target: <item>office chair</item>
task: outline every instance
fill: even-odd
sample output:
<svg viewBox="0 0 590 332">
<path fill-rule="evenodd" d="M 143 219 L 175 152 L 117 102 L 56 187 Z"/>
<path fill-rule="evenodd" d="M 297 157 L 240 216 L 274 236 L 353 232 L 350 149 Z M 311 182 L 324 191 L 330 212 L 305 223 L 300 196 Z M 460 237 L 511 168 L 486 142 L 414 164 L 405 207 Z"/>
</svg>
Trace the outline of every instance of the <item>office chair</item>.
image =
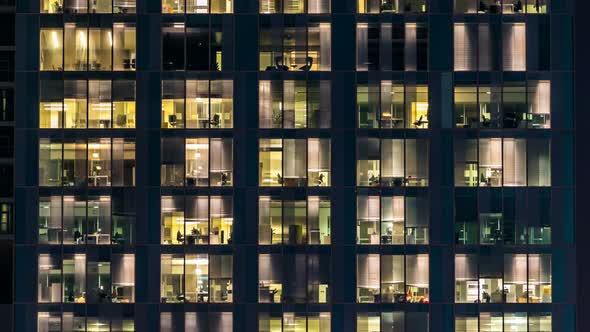
<svg viewBox="0 0 590 332">
<path fill-rule="evenodd" d="M 426 121 L 422 121 L 423 117 L 424 116 L 420 115 L 419 119 L 412 124 L 416 127 L 419 127 L 426 123 Z"/>
<path fill-rule="evenodd" d="M 209 122 L 211 127 L 215 128 L 219 128 L 220 124 L 220 116 L 217 112 Z"/>
</svg>

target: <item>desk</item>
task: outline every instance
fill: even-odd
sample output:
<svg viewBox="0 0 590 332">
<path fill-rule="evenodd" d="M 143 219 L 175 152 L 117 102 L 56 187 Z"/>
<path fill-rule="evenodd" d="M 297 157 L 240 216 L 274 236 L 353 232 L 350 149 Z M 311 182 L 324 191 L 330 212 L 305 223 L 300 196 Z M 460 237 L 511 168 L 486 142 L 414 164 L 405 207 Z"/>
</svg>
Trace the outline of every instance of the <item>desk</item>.
<svg viewBox="0 0 590 332">
<path fill-rule="evenodd" d="M 110 177 L 107 175 L 92 175 L 88 177 L 89 183 L 93 186 L 110 186 Z"/>
<path fill-rule="evenodd" d="M 94 233 L 96 234 L 91 234 L 85 235 L 85 240 L 86 244 L 111 244 L 110 239 L 110 235 L 108 234 L 102 234 Z"/>
<path fill-rule="evenodd" d="M 307 178 L 295 176 L 284 176 L 283 179 L 283 186 L 292 186 L 296 187 L 300 186 L 304 186 Z"/>
</svg>

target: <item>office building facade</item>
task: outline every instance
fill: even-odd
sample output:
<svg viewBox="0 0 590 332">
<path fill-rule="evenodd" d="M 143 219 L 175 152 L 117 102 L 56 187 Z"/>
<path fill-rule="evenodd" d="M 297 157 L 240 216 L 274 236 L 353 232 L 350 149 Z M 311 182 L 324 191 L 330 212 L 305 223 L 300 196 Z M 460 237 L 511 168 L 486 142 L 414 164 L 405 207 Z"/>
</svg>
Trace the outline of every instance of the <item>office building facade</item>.
<svg viewBox="0 0 590 332">
<path fill-rule="evenodd" d="M 567 0 L 380 0 L 30 0 L 16 3 L 15 128 L 15 331 L 236 331 L 525 332 L 576 331 L 577 310 L 574 145 L 574 3 Z"/>
</svg>

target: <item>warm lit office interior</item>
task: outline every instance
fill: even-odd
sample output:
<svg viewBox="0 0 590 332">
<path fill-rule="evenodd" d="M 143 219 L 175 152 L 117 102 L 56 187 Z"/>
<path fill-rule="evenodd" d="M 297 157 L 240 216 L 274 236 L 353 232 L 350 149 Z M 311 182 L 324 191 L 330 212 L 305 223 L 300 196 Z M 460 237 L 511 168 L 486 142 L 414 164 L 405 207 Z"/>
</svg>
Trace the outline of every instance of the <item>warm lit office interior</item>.
<svg viewBox="0 0 590 332">
<path fill-rule="evenodd" d="M 136 67 L 136 27 L 129 23 L 114 23 L 110 26 L 89 27 L 78 23 L 64 23 L 63 27 L 43 27 L 40 31 L 40 71 L 47 71 L 133 71 Z"/>
<path fill-rule="evenodd" d="M 206 186 L 217 187 L 229 187 L 233 185 L 233 138 L 210 138 L 204 137 L 200 138 L 162 137 L 161 186 L 183 186 L 202 187 Z"/>
<path fill-rule="evenodd" d="M 490 71 L 494 70 L 513 71 L 524 71 L 531 68 L 533 64 L 527 64 L 527 52 L 542 54 L 545 50 L 536 49 L 531 47 L 527 47 L 527 24 L 523 22 L 481 23 L 454 23 L 454 71 Z M 529 27 L 529 34 L 536 26 L 531 23 Z M 500 38 L 502 44 L 497 44 Z M 535 34 L 531 35 L 535 39 Z M 533 58 L 528 56 L 529 60 Z"/>
<path fill-rule="evenodd" d="M 258 243 L 261 245 L 278 245 L 282 244 L 293 245 L 301 245 L 305 244 L 322 245 L 331 244 L 331 202 L 328 197 L 318 196 L 308 196 L 307 199 L 303 198 L 299 200 L 283 200 L 278 197 L 260 196 L 258 214 L 259 221 L 258 226 Z"/>
<path fill-rule="evenodd" d="M 41 138 L 39 144 L 39 187 L 72 187 L 89 186 L 94 187 L 127 186 L 135 186 L 135 142 L 129 139 L 117 138 L 102 138 L 64 142 L 55 139 Z"/>
<path fill-rule="evenodd" d="M 357 313 L 356 326 L 356 332 L 372 332 L 376 331 L 383 332 L 428 332 L 430 329 L 429 316 L 429 312 L 411 311 L 386 311 L 382 312 L 361 312 Z"/>
<path fill-rule="evenodd" d="M 308 312 L 304 313 L 294 312 L 286 312 L 282 313 L 276 312 L 261 312 L 258 316 L 258 320 L 259 332 L 283 332 L 300 331 L 315 332 L 330 331 L 331 327 L 331 312 Z"/>
<path fill-rule="evenodd" d="M 396 129 L 400 128 L 417 129 L 428 129 L 429 96 L 428 91 L 428 87 L 424 85 L 406 85 L 392 81 L 384 81 L 363 83 L 359 82 L 357 86 L 357 100 L 358 128 L 381 128 Z"/>
<path fill-rule="evenodd" d="M 428 186 L 428 179 L 429 169 L 428 162 L 429 148 L 427 140 L 419 139 L 381 139 L 369 137 L 358 137 L 356 147 L 357 151 L 357 165 L 356 184 L 360 187 L 397 187 L 401 186 L 418 187 L 423 187 Z"/>
<path fill-rule="evenodd" d="M 228 255 L 198 254 L 161 254 L 161 303 L 176 303 L 180 302 L 199 303 L 219 303 L 224 302 L 229 303 L 233 302 L 233 255 Z"/>
<path fill-rule="evenodd" d="M 61 312 L 39 312 L 37 320 L 38 332 L 68 331 L 79 332 L 105 332 L 112 331 L 131 332 L 135 331 L 135 326 L 133 317 L 129 315 L 124 315 L 112 317 L 108 317 L 102 316 L 100 317 L 88 315 L 77 312 L 65 311 Z"/>
<path fill-rule="evenodd" d="M 179 245 L 183 244 L 190 245 L 227 245 L 232 243 L 233 225 L 233 196 L 163 196 L 161 202 L 162 220 L 161 243 L 165 245 Z"/>
<path fill-rule="evenodd" d="M 53 253 L 49 254 L 40 254 L 38 264 L 38 303 L 133 303 L 135 299 L 135 254 L 111 254 L 104 257 L 81 253 L 75 254 L 65 254 Z"/>
<path fill-rule="evenodd" d="M 456 313 L 455 318 L 455 332 L 501 332 L 505 331 L 518 332 L 552 331 L 552 317 L 550 313 L 542 312 L 495 312 L 483 311 L 478 314 L 470 313 Z"/>
<path fill-rule="evenodd" d="M 315 128 L 330 128 L 331 124 L 331 117 L 330 113 L 331 101 L 331 85 L 329 81 L 280 80 L 260 80 L 259 85 L 259 128 L 279 128 L 292 129 Z"/>
<path fill-rule="evenodd" d="M 233 13 L 233 0 L 162 0 L 162 14 L 228 14 Z"/>
<path fill-rule="evenodd" d="M 135 128 L 136 124 L 135 119 L 136 112 L 135 93 L 135 81 L 127 80 L 41 80 L 40 85 L 39 128 L 64 129 L 80 129 L 91 128 L 95 129 L 118 128 Z"/>
<path fill-rule="evenodd" d="M 396 13 L 394 14 L 403 13 L 426 13 L 426 0 L 357 0 L 357 13 L 364 14 Z"/>
<path fill-rule="evenodd" d="M 82 197 L 78 196 L 53 196 L 39 197 L 39 222 L 38 243 L 54 245 L 64 244 L 69 245 L 82 245 L 86 244 L 99 245 L 123 245 L 130 244 L 133 239 L 134 216 L 121 207 L 124 203 L 125 198 L 121 195 L 107 196 Z"/>
<path fill-rule="evenodd" d="M 543 14 L 547 13 L 548 0 L 504 0 L 500 1 L 496 0 L 455 0 L 454 3 L 455 13 L 462 14 L 539 14 Z"/>
<path fill-rule="evenodd" d="M 318 186 L 330 186 L 331 176 L 331 140 L 326 138 L 291 139 L 269 138 L 259 139 L 259 186 L 266 187 L 278 187 L 283 186 L 287 187 Z"/>
<path fill-rule="evenodd" d="M 541 138 L 503 138 L 458 139 L 454 141 L 455 159 L 455 186 L 462 187 L 503 187 L 518 187 L 522 186 L 537 187 L 546 187 L 551 186 L 551 161 L 550 140 Z"/>
<path fill-rule="evenodd" d="M 369 254 L 357 254 L 356 259 L 356 279 L 357 303 L 430 303 L 429 290 L 429 282 L 430 278 L 429 267 L 429 254 L 405 255 Z"/>
<path fill-rule="evenodd" d="M 357 195 L 357 244 L 364 245 L 424 245 L 429 243 L 429 214 L 428 210 L 429 202 L 428 196 L 424 193 L 413 196 L 379 196 Z"/>
<path fill-rule="evenodd" d="M 94 14 L 132 14 L 136 13 L 136 0 L 40 0 L 40 13 L 47 14 L 83 14 L 87 13 Z"/>
<path fill-rule="evenodd" d="M 484 254 L 480 255 L 472 254 L 456 254 L 455 259 L 455 303 L 552 303 L 552 263 L 550 254 L 505 254 L 501 256 Z"/>
<path fill-rule="evenodd" d="M 259 0 L 259 13 L 262 14 L 313 14 L 329 14 L 331 11 L 331 5 L 330 0 Z"/>
<path fill-rule="evenodd" d="M 162 128 L 177 128 L 197 129 L 220 128 L 233 128 L 233 81 L 229 80 L 164 80 L 162 83 Z"/>
<path fill-rule="evenodd" d="M 484 129 L 507 128 L 515 128 L 546 129 L 551 128 L 551 116 L 550 81 L 543 80 L 539 81 L 515 82 L 506 83 L 502 86 L 466 85 L 456 85 L 454 89 L 454 114 L 455 128 L 480 128 Z"/>
<path fill-rule="evenodd" d="M 331 24 L 322 22 L 308 22 L 306 26 L 292 26 L 287 24 L 278 26 L 267 17 L 260 16 L 259 41 L 259 65 L 260 71 L 331 71 Z"/>
</svg>

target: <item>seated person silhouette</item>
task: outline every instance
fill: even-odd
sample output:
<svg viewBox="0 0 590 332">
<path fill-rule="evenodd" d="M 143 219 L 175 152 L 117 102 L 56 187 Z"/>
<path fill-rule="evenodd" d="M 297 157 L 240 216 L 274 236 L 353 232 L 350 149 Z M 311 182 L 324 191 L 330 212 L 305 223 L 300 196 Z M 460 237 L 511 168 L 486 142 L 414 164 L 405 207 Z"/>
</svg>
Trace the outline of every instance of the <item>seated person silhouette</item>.
<svg viewBox="0 0 590 332">
<path fill-rule="evenodd" d="M 223 185 L 227 185 L 228 183 L 228 176 L 226 172 L 223 172 L 221 176 L 221 184 Z"/>
<path fill-rule="evenodd" d="M 179 229 L 177 232 L 176 238 L 178 243 L 183 243 L 184 241 L 184 237 L 180 231 Z"/>
<path fill-rule="evenodd" d="M 311 68 L 313 64 L 313 58 L 311 57 L 306 57 L 306 65 L 305 65 L 301 67 L 300 66 L 300 70 L 307 71 L 309 71 Z"/>
<path fill-rule="evenodd" d="M 324 174 L 320 174 L 317 180 L 317 185 L 320 186 L 324 183 Z"/>
<path fill-rule="evenodd" d="M 266 71 L 288 71 L 289 69 L 287 65 L 282 64 L 283 60 L 283 58 L 282 56 L 279 56 L 275 57 L 275 62 L 274 66 L 268 66 L 266 69 Z"/>
</svg>

